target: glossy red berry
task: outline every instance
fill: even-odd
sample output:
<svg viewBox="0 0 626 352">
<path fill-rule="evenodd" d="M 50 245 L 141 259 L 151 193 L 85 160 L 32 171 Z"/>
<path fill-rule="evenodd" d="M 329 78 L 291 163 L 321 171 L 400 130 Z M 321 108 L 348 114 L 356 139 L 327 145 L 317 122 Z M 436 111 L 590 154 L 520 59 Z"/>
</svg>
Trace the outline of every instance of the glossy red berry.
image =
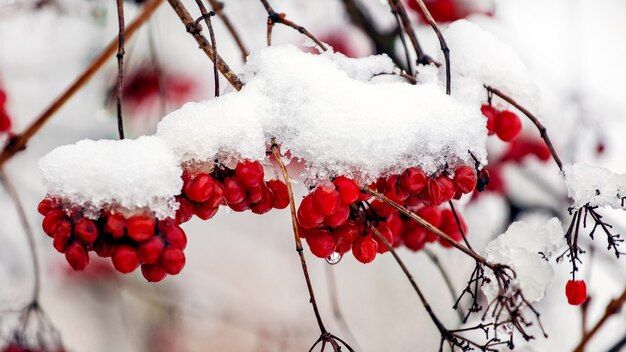
<svg viewBox="0 0 626 352">
<path fill-rule="evenodd" d="M 53 246 L 57 251 L 61 253 L 65 253 L 66 251 L 70 236 L 65 237 L 61 236 L 55 236 L 53 242 Z"/>
<path fill-rule="evenodd" d="M 6 111 L 1 107 L 0 108 L 0 132 L 7 132 L 11 130 L 12 122 L 10 117 Z"/>
<path fill-rule="evenodd" d="M 164 238 L 168 243 L 170 245 L 183 250 L 186 248 L 187 242 L 187 237 L 183 229 L 171 221 L 167 220 L 159 223 L 159 228 Z"/>
<path fill-rule="evenodd" d="M 338 207 L 334 213 L 325 217 L 324 222 L 327 226 L 332 227 L 338 227 L 345 223 L 349 216 L 350 210 L 349 206 L 343 204 Z"/>
<path fill-rule="evenodd" d="M 251 206 L 250 205 L 250 209 L 253 213 L 258 214 L 264 214 L 270 211 L 273 207 L 274 200 L 274 196 L 271 190 L 266 187 L 265 196 L 262 201 L 259 202 Z"/>
<path fill-rule="evenodd" d="M 86 268 L 89 263 L 89 257 L 87 252 L 81 244 L 75 242 L 67 246 L 65 253 L 65 257 L 67 261 L 74 270 L 82 271 Z"/>
<path fill-rule="evenodd" d="M 161 264 L 162 267 L 167 274 L 174 275 L 178 274 L 183 268 L 185 264 L 186 260 L 184 254 L 181 250 L 174 247 L 169 246 L 164 249 L 162 253 Z"/>
<path fill-rule="evenodd" d="M 249 205 L 248 204 L 245 200 L 241 202 L 236 204 L 228 204 L 228 205 L 233 211 L 238 212 L 242 212 L 249 209 Z"/>
<path fill-rule="evenodd" d="M 451 200 L 454 196 L 456 192 L 456 188 L 454 183 L 453 180 L 444 175 L 440 175 L 442 176 L 437 177 L 437 181 L 441 185 L 441 189 L 442 203 Z"/>
<path fill-rule="evenodd" d="M 306 229 L 311 229 L 321 224 L 324 220 L 324 216 L 317 211 L 313 204 L 313 198 L 312 194 L 308 194 L 302 201 L 299 207 L 297 212 L 297 216 L 298 224 L 302 227 Z"/>
<path fill-rule="evenodd" d="M 211 176 L 207 174 L 202 173 L 196 175 L 185 182 L 183 187 L 183 191 L 188 198 L 196 202 L 204 202 L 210 199 L 214 189 L 215 181 Z"/>
<path fill-rule="evenodd" d="M 375 227 L 378 231 L 386 241 L 389 245 L 393 244 L 393 234 L 389 228 L 383 223 L 382 223 Z M 376 236 L 372 236 L 377 243 L 377 252 L 380 253 L 384 253 L 388 251 L 388 249 L 384 242 Z"/>
<path fill-rule="evenodd" d="M 138 251 L 134 248 L 128 245 L 123 244 L 114 247 L 112 254 L 112 261 L 114 268 L 118 271 L 122 273 L 129 273 L 135 270 L 140 264 Z"/>
<path fill-rule="evenodd" d="M 214 181 L 213 191 L 209 199 L 205 202 L 207 206 L 212 207 L 218 207 L 223 204 L 225 203 L 226 199 L 225 197 L 226 193 L 224 186 L 218 181 Z"/>
<path fill-rule="evenodd" d="M 263 167 L 258 161 L 254 161 L 246 160 L 238 164 L 235 169 L 235 176 L 240 185 L 244 186 L 246 188 L 250 188 L 258 186 L 263 182 L 264 176 L 264 172 Z"/>
<path fill-rule="evenodd" d="M 55 237 L 53 233 L 56 226 L 61 220 L 65 219 L 65 216 L 63 212 L 59 210 L 50 210 L 45 216 L 42 222 L 42 228 L 45 233 L 51 237 Z"/>
<path fill-rule="evenodd" d="M 200 219 L 204 220 L 208 220 L 210 219 L 218 212 L 219 208 L 217 207 L 211 207 L 209 203 L 205 202 L 206 203 L 201 203 L 196 205 L 195 209 L 195 213 Z"/>
<path fill-rule="evenodd" d="M 320 258 L 326 258 L 332 254 L 335 250 L 336 244 L 335 237 L 329 232 L 325 230 L 314 230 L 307 233 L 306 238 L 307 243 L 312 253 L 316 256 Z"/>
<path fill-rule="evenodd" d="M 255 204 L 260 202 L 264 200 L 267 195 L 269 191 L 265 184 L 260 184 L 260 185 L 250 188 L 248 188 L 247 193 L 246 201 L 250 204 Z"/>
<path fill-rule="evenodd" d="M 273 202 L 272 207 L 278 209 L 282 209 L 286 208 L 289 204 L 289 199 L 288 190 L 286 184 L 279 180 L 271 180 L 267 182 L 267 186 L 271 191 L 273 195 Z"/>
<path fill-rule="evenodd" d="M 344 176 L 339 176 L 332 181 L 340 195 L 341 203 L 345 205 L 348 205 L 358 200 L 361 193 L 360 189 L 354 180 L 351 179 Z"/>
<path fill-rule="evenodd" d="M 146 215 L 136 215 L 128 219 L 126 224 L 127 228 L 128 236 L 132 239 L 137 242 L 142 242 L 147 240 L 153 237 L 155 228 L 155 220 L 153 217 Z"/>
<path fill-rule="evenodd" d="M 459 225 L 451 209 L 443 209 L 441 213 L 442 220 L 439 229 L 446 234 L 452 238 L 455 242 L 459 242 L 463 240 L 463 234 L 467 234 L 467 226 L 462 216 L 457 211 L 457 214 L 461 228 L 459 228 Z M 454 245 L 447 240 L 442 238 L 438 238 L 440 244 L 444 247 L 450 248 Z M 463 232 L 460 232 L 462 228 Z"/>
<path fill-rule="evenodd" d="M 188 221 L 192 218 L 196 211 L 195 203 L 193 203 L 185 197 L 178 197 L 177 200 L 179 204 L 179 207 L 176 213 L 176 221 L 179 225 Z"/>
<path fill-rule="evenodd" d="M 428 179 L 425 173 L 421 170 L 414 167 L 412 167 L 405 170 L 400 176 L 400 185 L 404 191 L 411 195 L 416 195 L 420 193 L 426 186 L 428 182 Z"/>
<path fill-rule="evenodd" d="M 86 244 L 93 244 L 99 236 L 99 232 L 97 227 L 95 223 L 91 220 L 84 218 L 80 218 L 74 222 L 74 228 L 73 232 L 77 239 L 81 240 Z"/>
<path fill-rule="evenodd" d="M 503 141 L 508 142 L 514 140 L 520 133 L 522 129 L 521 121 L 518 116 L 514 113 L 510 111 L 501 111 L 496 115 L 495 126 L 495 131 L 498 137 Z"/>
<path fill-rule="evenodd" d="M 147 264 L 158 264 L 160 259 L 161 254 L 165 246 L 165 244 L 161 238 L 156 236 L 139 245 L 138 250 L 139 262 Z"/>
<path fill-rule="evenodd" d="M 495 132 L 495 124 L 496 116 L 498 112 L 493 106 L 489 105 L 483 105 L 482 104 L 481 109 L 482 114 L 486 117 L 487 121 L 486 126 L 488 131 L 488 135 L 492 136 Z"/>
<path fill-rule="evenodd" d="M 565 290 L 566 296 L 570 305 L 579 305 L 585 302 L 587 298 L 586 288 L 586 284 L 584 280 L 569 280 L 566 284 Z"/>
<path fill-rule="evenodd" d="M 109 234 L 115 239 L 120 239 L 124 236 L 125 232 L 126 220 L 123 215 L 119 214 L 109 214 L 106 220 L 104 227 L 104 231 Z"/>
<path fill-rule="evenodd" d="M 404 230 L 403 237 L 403 241 L 406 247 L 414 251 L 418 251 L 424 248 L 426 243 L 427 235 L 427 230 L 423 227 L 418 224 L 414 223 L 408 223 Z"/>
<path fill-rule="evenodd" d="M 232 204 L 236 204 L 242 202 L 246 197 L 246 192 L 244 188 L 240 185 L 234 177 L 225 178 L 224 182 L 225 196 L 227 203 Z"/>
<path fill-rule="evenodd" d="M 424 190 L 422 198 L 424 205 L 429 206 L 437 206 L 441 204 L 444 200 L 443 187 L 437 179 L 429 179 L 426 187 Z"/>
<path fill-rule="evenodd" d="M 439 227 L 442 221 L 442 219 L 441 210 L 435 207 L 423 207 L 418 210 L 417 210 L 416 214 L 429 223 L 435 227 Z"/>
<path fill-rule="evenodd" d="M 328 215 L 333 214 L 341 203 L 341 197 L 335 186 L 330 183 L 319 185 L 312 194 L 313 205 L 319 214 Z"/>
<path fill-rule="evenodd" d="M 336 238 L 336 244 L 335 251 L 341 254 L 343 254 L 351 250 L 353 244 L 358 234 L 358 228 L 356 224 L 352 221 L 348 220 L 341 226 L 333 230 L 333 232 Z"/>
<path fill-rule="evenodd" d="M 377 254 L 378 249 L 378 245 L 372 236 L 358 236 L 354 243 L 353 242 L 352 252 L 355 258 L 360 262 L 366 264 L 372 262 L 375 258 Z"/>
<path fill-rule="evenodd" d="M 141 272 L 145 279 L 149 282 L 158 282 L 164 279 L 167 275 L 167 274 L 160 265 L 156 264 L 143 264 L 141 267 Z"/>
<path fill-rule="evenodd" d="M 49 198 L 44 198 L 38 205 L 37 209 L 40 214 L 44 216 L 51 210 L 56 208 L 53 203 L 53 201 Z"/>
<path fill-rule="evenodd" d="M 475 171 L 472 167 L 465 165 L 460 165 L 455 169 L 454 182 L 457 190 L 465 194 L 472 192 L 475 188 L 477 183 L 477 177 Z"/>
</svg>

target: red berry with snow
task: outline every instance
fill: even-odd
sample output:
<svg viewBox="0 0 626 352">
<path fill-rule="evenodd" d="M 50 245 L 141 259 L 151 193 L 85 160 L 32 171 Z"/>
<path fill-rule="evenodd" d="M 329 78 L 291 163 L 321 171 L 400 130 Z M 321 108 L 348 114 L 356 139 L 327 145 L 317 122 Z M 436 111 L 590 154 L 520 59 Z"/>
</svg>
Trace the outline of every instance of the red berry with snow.
<svg viewBox="0 0 626 352">
<path fill-rule="evenodd" d="M 257 161 L 246 160 L 238 164 L 235 169 L 235 175 L 238 182 L 243 186 L 247 188 L 255 187 L 259 185 L 263 182 L 264 174 L 263 166 Z"/>
<path fill-rule="evenodd" d="M 490 105 L 482 105 L 481 107 L 481 111 L 484 116 L 485 116 L 487 120 L 486 125 L 488 131 L 488 135 L 492 135 L 495 134 L 495 126 L 496 116 L 498 113 L 497 109 Z"/>
<path fill-rule="evenodd" d="M 454 183 L 457 190 L 465 194 L 472 192 L 475 188 L 477 183 L 477 177 L 475 171 L 472 167 L 464 165 L 460 165 L 455 170 L 454 179 Z"/>
<path fill-rule="evenodd" d="M 155 218 L 145 215 L 138 215 L 131 217 L 127 220 L 127 230 L 128 236 L 132 239 L 137 242 L 141 242 L 145 241 L 149 239 L 154 235 L 155 225 Z"/>
<path fill-rule="evenodd" d="M 358 200 L 361 193 L 359 188 L 355 181 L 351 179 L 344 176 L 339 176 L 332 181 L 340 195 L 342 204 L 348 205 Z"/>
<path fill-rule="evenodd" d="M 227 203 L 232 204 L 236 204 L 242 202 L 246 197 L 246 192 L 244 188 L 240 185 L 234 177 L 225 178 L 224 182 L 225 196 Z"/>
<path fill-rule="evenodd" d="M 313 193 L 312 201 L 315 208 L 317 212 L 323 215 L 329 215 L 334 213 L 341 202 L 341 197 L 339 193 L 334 185 L 330 183 L 324 184 L 318 186 Z"/>
<path fill-rule="evenodd" d="M 412 167 L 407 169 L 401 174 L 400 179 L 400 185 L 404 191 L 411 195 L 416 195 L 423 191 L 428 184 L 428 179 L 425 173 L 421 170 L 414 167 Z"/>
<path fill-rule="evenodd" d="M 191 177 L 184 183 L 183 191 L 188 198 L 196 202 L 204 202 L 210 199 L 212 194 L 213 194 L 215 182 L 213 178 L 210 175 L 202 173 Z"/>
</svg>

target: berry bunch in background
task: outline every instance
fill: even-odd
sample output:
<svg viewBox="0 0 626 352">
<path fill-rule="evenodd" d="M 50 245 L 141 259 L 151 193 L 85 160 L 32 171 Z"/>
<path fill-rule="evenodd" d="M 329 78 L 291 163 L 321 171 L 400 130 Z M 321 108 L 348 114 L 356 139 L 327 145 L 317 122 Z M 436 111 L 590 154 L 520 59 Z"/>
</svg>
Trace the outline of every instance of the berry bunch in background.
<svg viewBox="0 0 626 352">
<path fill-rule="evenodd" d="M 12 122 L 10 117 L 6 109 L 7 96 L 5 91 L 0 87 L 0 133 L 6 133 L 11 131 Z"/>
<path fill-rule="evenodd" d="M 387 252 L 386 246 L 372 231 L 376 231 L 395 247 L 404 243 L 407 247 L 415 251 L 422 249 L 426 243 L 437 241 L 438 237 L 422 226 L 409 219 L 387 204 L 377 199 L 372 200 L 370 196 L 361 192 L 359 186 L 350 178 L 340 176 L 331 181 L 320 184 L 304 198 L 297 212 L 297 219 L 312 253 L 321 258 L 330 258 L 337 255 L 342 255 L 350 251 L 359 262 L 368 263 L 374 260 L 377 254 Z M 451 209 L 440 208 L 441 204 L 473 191 L 477 183 L 477 178 L 474 168 L 464 165 L 454 168 L 454 175 L 447 171 L 435 176 L 428 176 L 421 169 L 413 167 L 405 170 L 402 174 L 379 178 L 371 187 L 398 204 L 406 207 L 457 241 L 463 238 L 459 225 L 465 233 L 467 229 L 461 216 L 457 214 L 458 222 Z M 452 245 L 444 240 L 439 241 L 444 246 L 448 247 Z"/>
</svg>

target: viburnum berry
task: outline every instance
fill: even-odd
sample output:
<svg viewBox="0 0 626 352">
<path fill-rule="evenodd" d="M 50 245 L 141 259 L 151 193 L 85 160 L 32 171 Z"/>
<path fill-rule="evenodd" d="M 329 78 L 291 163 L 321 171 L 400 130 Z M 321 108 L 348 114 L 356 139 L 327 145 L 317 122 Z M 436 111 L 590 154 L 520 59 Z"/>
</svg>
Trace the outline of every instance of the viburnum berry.
<svg viewBox="0 0 626 352">
<path fill-rule="evenodd" d="M 427 176 L 423 171 L 419 169 L 414 167 L 410 167 L 403 172 L 400 176 L 400 185 L 404 191 L 411 195 L 416 195 L 420 193 L 427 186 L 428 180 Z"/>
<path fill-rule="evenodd" d="M 375 227 L 383 238 L 388 242 L 386 243 L 392 244 L 393 242 L 393 234 L 389 228 L 383 223 L 382 223 Z M 377 243 L 377 252 L 382 254 L 388 251 L 388 249 L 384 242 L 376 236 L 372 236 Z"/>
<path fill-rule="evenodd" d="M 183 268 L 185 264 L 186 259 L 183 252 L 179 249 L 174 247 L 168 246 L 163 250 L 161 260 L 161 265 L 164 270 L 167 274 L 174 275 L 178 274 Z"/>
<path fill-rule="evenodd" d="M 358 200 L 361 193 L 359 186 L 357 185 L 355 181 L 351 179 L 344 176 L 339 176 L 332 181 L 340 195 L 342 204 L 348 205 Z"/>
<path fill-rule="evenodd" d="M 267 182 L 267 186 L 271 191 L 273 196 L 273 200 L 272 207 L 278 209 L 282 209 L 286 208 L 289 204 L 289 199 L 288 190 L 286 184 L 278 180 L 271 180 Z"/>
<path fill-rule="evenodd" d="M 334 229 L 333 232 L 336 237 L 336 244 L 335 251 L 342 255 L 352 249 L 352 246 L 358 234 L 358 227 L 353 221 L 349 220 L 339 227 Z"/>
<path fill-rule="evenodd" d="M 228 205 L 233 211 L 237 212 L 241 212 L 245 211 L 249 209 L 249 205 L 248 204 L 245 200 L 241 202 L 236 204 L 228 204 Z"/>
<path fill-rule="evenodd" d="M 495 133 L 502 141 L 509 142 L 515 139 L 520 133 L 522 129 L 522 124 L 520 118 L 514 113 L 510 111 L 501 111 L 496 115 L 495 124 Z"/>
<path fill-rule="evenodd" d="M 89 263 L 89 258 L 88 254 L 83 245 L 75 242 L 69 245 L 68 245 L 65 251 L 65 257 L 67 261 L 74 270 L 81 271 L 85 269 Z"/>
<path fill-rule="evenodd" d="M 299 207 L 297 212 L 297 216 L 298 224 L 302 227 L 306 229 L 311 229 L 321 224 L 324 220 L 324 216 L 317 211 L 313 204 L 313 198 L 312 194 L 308 194 L 302 201 Z"/>
<path fill-rule="evenodd" d="M 429 179 L 426 187 L 423 194 L 422 201 L 426 206 L 437 206 L 441 204 L 444 200 L 443 186 L 441 184 L 437 179 Z"/>
<path fill-rule="evenodd" d="M 240 185 L 234 177 L 229 177 L 224 180 L 224 188 L 226 192 L 225 196 L 227 203 L 232 204 L 236 204 L 241 202 L 245 200 L 246 196 L 246 192 L 244 188 Z"/>
<path fill-rule="evenodd" d="M 255 187 L 259 185 L 263 182 L 264 174 L 263 166 L 257 161 L 246 160 L 238 164 L 235 169 L 235 175 L 238 182 L 243 186 L 247 188 Z"/>
<path fill-rule="evenodd" d="M 436 22 L 451 22 L 455 21 L 464 17 L 465 16 L 460 15 L 457 6 L 453 0 L 426 0 L 425 3 L 431 15 Z M 419 14 L 423 22 L 428 22 L 426 17 L 423 13 L 416 0 L 408 0 L 408 6 L 412 9 Z"/>
<path fill-rule="evenodd" d="M 138 248 L 138 258 L 141 263 L 150 264 L 158 264 L 160 259 L 161 254 L 165 246 L 165 244 L 161 238 L 156 236 L 140 244 Z"/>
<path fill-rule="evenodd" d="M 586 288 L 586 284 L 584 280 L 569 280 L 566 284 L 565 291 L 568 301 L 569 305 L 579 305 L 585 302 L 587 298 Z"/>
<path fill-rule="evenodd" d="M 316 256 L 320 258 L 326 258 L 332 254 L 335 250 L 336 244 L 335 238 L 329 231 L 320 229 L 317 229 L 307 232 L 306 236 L 306 240 L 312 253 Z"/>
<path fill-rule="evenodd" d="M 112 253 L 112 263 L 116 270 L 122 273 L 129 273 L 135 270 L 140 264 L 138 251 L 130 245 L 123 244 L 115 246 Z"/>
<path fill-rule="evenodd" d="M 269 188 L 265 187 L 265 197 L 259 202 L 251 206 L 250 205 L 250 209 L 253 213 L 258 214 L 264 214 L 270 211 L 273 207 L 274 200 L 274 196 L 272 192 Z"/>
<path fill-rule="evenodd" d="M 151 264 L 143 264 L 141 267 L 142 274 L 147 281 L 152 282 L 158 282 L 164 279 L 167 274 L 163 268 L 159 265 Z"/>
<path fill-rule="evenodd" d="M 179 207 L 176 213 L 176 223 L 180 224 L 184 223 L 190 220 L 193 216 L 196 210 L 195 205 L 189 200 L 185 197 L 177 197 L 177 202 L 179 203 Z"/>
<path fill-rule="evenodd" d="M 488 131 L 488 135 L 490 136 L 494 134 L 495 134 L 495 124 L 496 116 L 498 112 L 493 106 L 489 105 L 483 105 L 482 104 L 481 109 L 482 114 L 486 117 L 487 121 L 486 126 Z"/>
<path fill-rule="evenodd" d="M 54 237 L 54 230 L 57 225 L 61 220 L 65 218 L 64 212 L 55 209 L 48 212 L 45 216 L 42 222 L 42 228 L 44 232 L 50 237 Z"/>
<path fill-rule="evenodd" d="M 268 191 L 268 189 L 265 184 L 259 184 L 259 185 L 248 189 L 246 200 L 249 204 L 255 204 L 260 202 L 264 200 L 267 195 Z"/>
<path fill-rule="evenodd" d="M 437 181 L 441 185 L 441 189 L 442 203 L 451 200 L 454 196 L 456 192 L 456 188 L 454 183 L 453 180 L 444 175 L 440 175 L 442 176 L 437 177 Z"/>
<path fill-rule="evenodd" d="M 218 212 L 219 208 L 217 207 L 211 207 L 209 203 L 208 202 L 204 202 L 204 203 L 197 204 L 195 208 L 195 213 L 200 219 L 204 220 L 208 220 L 210 219 Z"/>
<path fill-rule="evenodd" d="M 109 234 L 115 239 L 120 239 L 124 236 L 125 232 L 126 220 L 123 215 L 119 214 L 109 214 L 106 220 L 104 227 L 104 231 Z"/>
<path fill-rule="evenodd" d="M 400 246 L 402 239 L 402 234 L 404 230 L 404 222 L 398 211 L 396 211 L 389 216 L 384 224 L 389 228 L 393 235 L 393 241 L 390 243 L 395 247 Z"/>
<path fill-rule="evenodd" d="M 369 203 L 371 207 L 377 215 L 383 217 L 388 217 L 396 210 L 384 202 L 381 201 L 377 199 L 374 200 Z"/>
<path fill-rule="evenodd" d="M 406 224 L 403 234 L 403 242 L 406 247 L 414 251 L 418 251 L 424 248 L 426 242 L 427 234 L 427 230 L 418 224 L 414 222 L 410 222 Z"/>
<path fill-rule="evenodd" d="M 146 215 L 138 215 L 128 218 L 127 223 L 127 230 L 128 236 L 132 239 L 137 242 L 142 242 L 149 239 L 154 235 L 155 225 L 155 220 L 153 217 Z"/>
<path fill-rule="evenodd" d="M 44 216 L 50 211 L 50 210 L 55 209 L 52 199 L 48 198 L 44 198 L 38 205 L 37 209 L 40 214 Z"/>
<path fill-rule="evenodd" d="M 213 192 L 214 191 L 215 181 L 210 175 L 202 173 L 196 175 L 191 177 L 186 181 L 184 182 L 183 191 L 188 198 L 196 202 L 204 202 L 210 199 Z"/>
<path fill-rule="evenodd" d="M 323 215 L 328 215 L 333 214 L 341 202 L 341 197 L 334 184 L 330 183 L 319 185 L 312 194 L 313 194 L 312 198 L 313 204 L 317 212 Z"/>
<path fill-rule="evenodd" d="M 209 199 L 204 202 L 207 206 L 212 207 L 218 207 L 223 204 L 224 204 L 225 200 L 225 196 L 226 192 L 224 187 L 219 181 L 215 181 L 213 186 L 213 190 L 211 195 Z"/>
<path fill-rule="evenodd" d="M 185 250 L 187 243 L 187 237 L 184 231 L 177 225 L 170 221 L 165 221 L 159 222 L 159 229 L 165 239 L 169 245 L 173 246 L 181 250 Z"/>
<path fill-rule="evenodd" d="M 456 167 L 454 177 L 454 183 L 457 190 L 465 194 L 472 192 L 475 188 L 477 183 L 477 177 L 475 171 L 472 167 L 465 165 L 461 165 Z"/>
<path fill-rule="evenodd" d="M 442 220 L 442 214 L 440 209 L 436 207 L 423 207 L 418 209 L 416 213 L 417 215 L 435 227 L 440 227 Z"/>
<path fill-rule="evenodd" d="M 7 132 L 11 130 L 12 124 L 11 119 L 7 112 L 5 111 L 3 107 L 0 107 L 0 132 Z"/>
<path fill-rule="evenodd" d="M 372 262 L 375 258 L 377 254 L 378 248 L 378 244 L 370 234 L 369 236 L 358 236 L 354 242 L 352 248 L 352 252 L 355 258 L 360 262 L 366 264 Z"/>
<path fill-rule="evenodd" d="M 99 235 L 98 229 L 95 223 L 91 220 L 84 218 L 80 218 L 74 222 L 74 227 L 73 232 L 77 239 L 81 240 L 86 244 L 92 244 L 95 242 Z"/>
<path fill-rule="evenodd" d="M 455 242 L 459 242 L 463 239 L 463 233 L 466 233 L 467 233 L 467 226 L 464 220 L 461 215 L 457 213 L 461 227 L 460 229 L 455 216 L 451 209 L 443 209 L 441 213 L 442 220 L 439 229 L 446 234 L 452 238 Z M 445 239 L 439 237 L 439 241 L 442 246 L 448 248 L 453 247 L 452 243 Z M 462 234 L 461 229 L 464 230 Z"/>
<path fill-rule="evenodd" d="M 343 205 L 338 206 L 334 213 L 326 216 L 324 219 L 324 224 L 331 227 L 337 227 L 342 225 L 348 219 L 350 212 L 349 206 L 341 204 Z"/>
<path fill-rule="evenodd" d="M 57 251 L 61 253 L 65 253 L 67 248 L 67 245 L 69 241 L 70 237 L 69 235 L 66 237 L 58 235 L 54 237 L 53 242 L 53 246 Z"/>
</svg>

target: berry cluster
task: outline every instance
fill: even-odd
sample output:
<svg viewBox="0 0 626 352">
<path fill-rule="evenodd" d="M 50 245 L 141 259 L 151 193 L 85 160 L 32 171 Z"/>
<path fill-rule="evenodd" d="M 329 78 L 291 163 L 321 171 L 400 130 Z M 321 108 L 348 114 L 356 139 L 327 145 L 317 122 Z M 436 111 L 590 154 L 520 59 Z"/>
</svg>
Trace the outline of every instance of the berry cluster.
<svg viewBox="0 0 626 352">
<path fill-rule="evenodd" d="M 434 20 L 437 22 L 451 22 L 465 18 L 470 15 L 478 12 L 470 7 L 467 1 L 451 0 L 425 0 L 424 2 Z M 408 0 L 407 3 L 408 7 L 416 13 L 424 23 L 427 23 L 427 19 L 424 13 L 423 13 L 416 0 Z"/>
<path fill-rule="evenodd" d="M 356 259 L 363 263 L 368 263 L 374 260 L 376 255 L 387 251 L 385 244 L 372 234 L 375 228 L 392 246 L 398 246 L 403 243 L 410 249 L 419 250 L 428 242 L 433 242 L 439 238 L 420 225 L 400 214 L 396 209 L 377 199 L 372 200 L 370 196 L 362 193 L 357 185 L 353 180 L 340 175 L 331 182 L 322 183 L 303 199 L 297 214 L 298 223 L 313 254 L 321 258 L 328 258 L 334 254 L 342 255 L 351 250 Z M 461 233 L 451 209 L 438 209 L 439 205 L 473 191 L 477 183 L 476 173 L 472 167 L 462 165 L 455 168 L 453 178 L 447 172 L 431 178 L 418 168 L 408 168 L 402 174 L 379 178 L 371 187 L 397 203 L 408 208 L 457 241 L 462 239 Z M 447 241 L 441 240 L 443 246 L 451 246 Z M 465 227 L 462 219 L 459 215 L 460 226 Z"/>
<path fill-rule="evenodd" d="M 58 251 L 65 254 L 65 258 L 74 270 L 84 270 L 90 261 L 88 252 L 92 251 L 102 258 L 110 258 L 115 269 L 122 273 L 130 273 L 140 266 L 143 276 L 149 281 L 154 282 L 161 281 L 167 274 L 174 275 L 181 271 L 185 263 L 184 249 L 187 243 L 186 233 L 171 218 L 161 221 L 148 214 L 139 214 L 127 217 L 120 213 L 101 212 L 96 220 L 89 219 L 80 209 L 74 208 L 66 209 L 61 202 L 46 197 L 38 206 L 38 210 L 44 217 L 42 225 L 44 232 L 53 238 L 53 246 Z"/>
<path fill-rule="evenodd" d="M 586 288 L 586 284 L 584 280 L 569 280 L 566 284 L 565 290 L 566 296 L 570 305 L 581 305 L 586 301 L 587 297 Z"/>
<path fill-rule="evenodd" d="M 4 90 L 0 88 L 0 133 L 7 132 L 11 131 L 11 125 L 12 125 L 10 117 L 5 107 L 7 99 L 7 98 L 6 94 Z"/>
<path fill-rule="evenodd" d="M 242 212 L 249 209 L 256 214 L 264 214 L 274 208 L 283 209 L 289 205 L 289 200 L 287 188 L 283 182 L 276 179 L 268 181 L 264 180 L 264 168 L 258 161 L 245 160 L 237 164 L 234 170 L 221 165 L 214 166 L 210 172 L 197 171 L 199 167 L 189 168 L 183 175 L 184 183 L 182 193 L 178 198 L 180 205 L 177 215 L 177 223 L 187 222 L 194 215 L 203 220 L 208 220 L 216 214 L 220 205 L 226 205 L 236 212 Z"/>
<path fill-rule="evenodd" d="M 487 124 L 488 134 L 491 135 L 496 134 L 503 142 L 510 142 L 517 138 L 522 129 L 522 124 L 520 119 L 514 112 L 507 110 L 500 111 L 491 105 L 481 105 L 481 113 L 487 118 Z"/>
<path fill-rule="evenodd" d="M 53 238 L 53 245 L 56 250 L 65 254 L 66 259 L 74 270 L 84 270 L 89 263 L 89 252 L 93 251 L 100 257 L 111 258 L 114 268 L 121 273 L 131 273 L 140 265 L 143 276 L 150 282 L 158 282 L 165 278 L 167 274 L 174 275 L 179 273 L 185 265 L 185 256 L 183 252 L 187 244 L 186 234 L 179 225 L 187 221 L 194 215 L 204 220 L 212 219 L 221 205 L 226 205 L 239 212 L 249 209 L 255 214 L 264 214 L 273 208 L 282 209 L 288 206 L 289 200 L 286 184 L 278 180 L 265 181 L 263 166 L 257 161 L 241 161 L 234 170 L 220 165 L 212 167 L 210 172 L 201 172 L 202 167 L 187 168 L 183 175 L 183 190 L 177 198 L 179 205 L 175 218 L 158 220 L 152 214 L 140 213 L 127 216 L 118 211 L 102 210 L 95 216 L 87 217 L 84 210 L 80 207 L 64 204 L 62 200 L 46 198 L 40 202 L 38 210 L 44 217 L 42 225 L 44 232 Z"/>
</svg>

